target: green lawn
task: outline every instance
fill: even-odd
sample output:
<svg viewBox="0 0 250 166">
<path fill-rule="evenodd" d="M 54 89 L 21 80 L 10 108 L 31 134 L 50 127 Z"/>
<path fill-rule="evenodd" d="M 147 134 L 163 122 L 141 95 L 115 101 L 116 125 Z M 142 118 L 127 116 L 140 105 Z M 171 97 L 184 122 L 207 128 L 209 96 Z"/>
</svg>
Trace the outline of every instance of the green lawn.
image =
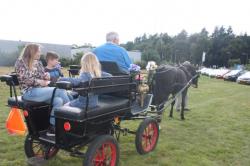
<svg viewBox="0 0 250 166">
<path fill-rule="evenodd" d="M 240 85 L 235 83 L 201 77 L 198 90 L 191 88 L 189 95 L 189 106 L 192 110 L 185 114 L 186 120 L 180 121 L 179 114 L 175 112 L 173 120 L 168 118 L 169 108 L 165 113 L 162 124 L 162 128 L 157 148 L 151 153 L 147 155 L 141 156 L 136 152 L 133 135 L 121 137 L 120 144 L 121 153 L 120 162 L 120 166 L 131 166 L 158 165 L 169 166 L 182 165 L 187 166 L 199 165 L 203 166 L 220 165 L 250 165 L 250 86 Z M 7 166 L 26 165 L 26 159 L 23 148 L 24 137 L 18 136 L 9 136 L 5 129 L 5 121 L 10 110 L 5 106 L 8 93 L 8 88 L 2 83 L 0 83 L 0 166 Z M 66 152 L 61 151 L 54 159 L 50 160 L 48 165 L 53 166 L 72 166 L 81 165 L 82 159 L 70 157 Z M 139 122 L 125 122 L 122 126 L 127 127 L 136 128 Z M 10 69 L 6 69 L 0 68 L 0 75 Z"/>
</svg>

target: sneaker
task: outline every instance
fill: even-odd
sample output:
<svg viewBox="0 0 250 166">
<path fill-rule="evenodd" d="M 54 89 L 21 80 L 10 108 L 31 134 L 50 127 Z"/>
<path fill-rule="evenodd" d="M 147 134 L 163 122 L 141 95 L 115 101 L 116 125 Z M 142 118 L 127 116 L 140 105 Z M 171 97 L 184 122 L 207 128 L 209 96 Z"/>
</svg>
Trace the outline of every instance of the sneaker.
<svg viewBox="0 0 250 166">
<path fill-rule="evenodd" d="M 55 127 L 54 126 L 50 126 L 46 134 L 46 135 L 51 137 L 54 136 L 55 136 Z"/>
</svg>

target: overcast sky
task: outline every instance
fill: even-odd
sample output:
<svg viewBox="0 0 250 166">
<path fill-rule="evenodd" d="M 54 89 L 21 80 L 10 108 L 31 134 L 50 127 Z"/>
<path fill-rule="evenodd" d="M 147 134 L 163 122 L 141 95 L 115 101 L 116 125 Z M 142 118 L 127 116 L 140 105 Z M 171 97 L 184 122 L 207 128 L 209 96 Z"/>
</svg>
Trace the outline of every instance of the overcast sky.
<svg viewBox="0 0 250 166">
<path fill-rule="evenodd" d="M 105 34 L 109 31 L 116 31 L 120 34 L 121 42 L 133 41 L 134 38 L 144 33 L 151 34 L 165 32 L 172 36 L 177 34 L 183 29 L 187 30 L 190 35 L 190 33 L 199 32 L 204 26 L 211 33 L 216 25 L 232 26 L 235 33 L 239 34 L 246 32 L 250 34 L 250 0 L 0 0 L 0 39 L 17 40 L 52 43 L 69 44 L 78 44 L 91 43 L 94 45 L 102 44 L 105 40 Z"/>
</svg>

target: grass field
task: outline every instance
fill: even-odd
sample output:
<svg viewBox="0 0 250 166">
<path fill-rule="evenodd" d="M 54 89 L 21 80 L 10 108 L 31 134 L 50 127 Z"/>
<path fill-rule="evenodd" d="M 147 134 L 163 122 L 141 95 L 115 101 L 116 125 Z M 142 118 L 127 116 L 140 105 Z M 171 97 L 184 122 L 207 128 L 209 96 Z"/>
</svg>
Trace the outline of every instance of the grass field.
<svg viewBox="0 0 250 166">
<path fill-rule="evenodd" d="M 147 155 L 141 156 L 136 152 L 133 135 L 121 137 L 120 144 L 121 153 L 120 162 L 120 166 L 142 166 L 146 165 L 153 166 L 181 166 L 179 165 L 188 166 L 198 165 L 203 166 L 210 166 L 217 165 L 222 166 L 226 165 L 239 166 L 245 166 L 250 165 L 250 86 L 240 85 L 235 83 L 201 77 L 198 90 L 191 88 L 189 95 L 189 107 L 192 111 L 185 113 L 186 121 L 180 121 L 179 115 L 175 111 L 173 120 L 168 118 L 169 109 L 166 110 L 163 120 L 158 145 L 154 152 Z M 0 166 L 26 166 L 26 159 L 23 148 L 24 137 L 18 136 L 9 136 L 5 129 L 5 121 L 10 110 L 5 106 L 7 97 L 9 92 L 7 87 L 2 83 L 0 83 Z M 81 165 L 82 160 L 78 158 L 72 158 L 65 152 L 61 151 L 55 158 L 49 161 L 48 165 L 53 166 L 72 166 Z M 139 122 L 125 122 L 123 126 L 134 128 L 138 127 Z M 12 70 L 9 68 L 0 68 L 0 75 Z"/>
</svg>

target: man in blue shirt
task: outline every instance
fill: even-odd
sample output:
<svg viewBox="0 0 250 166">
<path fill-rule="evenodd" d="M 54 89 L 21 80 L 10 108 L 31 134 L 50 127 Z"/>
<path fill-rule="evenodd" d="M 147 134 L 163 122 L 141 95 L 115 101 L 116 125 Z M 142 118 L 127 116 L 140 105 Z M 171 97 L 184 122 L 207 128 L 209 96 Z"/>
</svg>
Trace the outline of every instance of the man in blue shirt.
<svg viewBox="0 0 250 166">
<path fill-rule="evenodd" d="M 116 62 L 122 71 L 128 72 L 128 70 L 130 66 L 132 63 L 128 55 L 127 51 L 123 48 L 119 46 L 119 35 L 115 32 L 110 32 L 106 35 L 106 39 L 107 43 L 98 47 L 93 50 L 93 53 L 98 57 L 99 61 L 109 61 Z"/>
</svg>

